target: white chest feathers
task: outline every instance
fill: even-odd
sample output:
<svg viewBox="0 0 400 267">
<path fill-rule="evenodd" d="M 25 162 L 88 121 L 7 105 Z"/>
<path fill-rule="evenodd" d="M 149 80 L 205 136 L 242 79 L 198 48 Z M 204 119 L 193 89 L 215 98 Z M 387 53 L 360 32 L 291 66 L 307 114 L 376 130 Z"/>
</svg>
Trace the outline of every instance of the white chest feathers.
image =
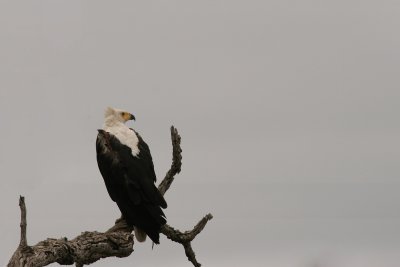
<svg viewBox="0 0 400 267">
<path fill-rule="evenodd" d="M 104 130 L 115 136 L 121 143 L 131 148 L 133 157 L 138 155 L 140 151 L 139 152 L 138 144 L 139 140 L 135 132 L 130 129 L 125 125 L 122 123 L 118 123 L 111 126 L 104 125 L 103 130 Z"/>
</svg>

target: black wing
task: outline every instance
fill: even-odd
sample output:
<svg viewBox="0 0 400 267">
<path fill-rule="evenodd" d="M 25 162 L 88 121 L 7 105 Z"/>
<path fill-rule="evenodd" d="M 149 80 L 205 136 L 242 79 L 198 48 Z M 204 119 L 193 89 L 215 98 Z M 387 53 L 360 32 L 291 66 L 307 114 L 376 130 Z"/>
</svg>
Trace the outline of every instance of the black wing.
<svg viewBox="0 0 400 267">
<path fill-rule="evenodd" d="M 109 194 L 112 200 L 116 202 L 128 224 L 136 226 L 144 231 L 155 243 L 159 243 L 159 234 L 161 226 L 166 223 L 165 216 L 161 208 L 166 208 L 167 204 L 162 196 L 154 184 L 156 179 L 154 167 L 149 149 L 147 145 L 138 134 L 140 151 L 137 156 L 133 156 L 130 148 L 120 143 L 116 137 L 109 133 L 99 129 L 96 144 L 98 166 L 103 177 Z"/>
</svg>

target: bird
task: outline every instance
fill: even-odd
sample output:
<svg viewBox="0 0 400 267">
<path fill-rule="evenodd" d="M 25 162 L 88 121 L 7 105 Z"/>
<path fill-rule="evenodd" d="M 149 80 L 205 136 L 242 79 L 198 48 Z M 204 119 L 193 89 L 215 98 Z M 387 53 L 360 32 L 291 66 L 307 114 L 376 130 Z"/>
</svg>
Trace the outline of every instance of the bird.
<svg viewBox="0 0 400 267">
<path fill-rule="evenodd" d="M 133 226 L 136 239 L 140 242 L 144 242 L 147 235 L 155 244 L 159 244 L 159 237 L 161 228 L 166 222 L 166 217 L 162 209 L 167 208 L 167 203 L 155 185 L 156 180 L 156 176 L 152 159 L 149 147 L 137 132 L 125 124 L 128 121 L 135 120 L 135 116 L 126 111 L 110 107 L 107 107 L 104 114 L 104 121 L 103 128 L 98 130 L 96 142 L 97 163 L 101 174 L 104 180 L 106 188 L 110 197 L 117 205 L 122 214 L 122 217 L 129 226 Z"/>
</svg>

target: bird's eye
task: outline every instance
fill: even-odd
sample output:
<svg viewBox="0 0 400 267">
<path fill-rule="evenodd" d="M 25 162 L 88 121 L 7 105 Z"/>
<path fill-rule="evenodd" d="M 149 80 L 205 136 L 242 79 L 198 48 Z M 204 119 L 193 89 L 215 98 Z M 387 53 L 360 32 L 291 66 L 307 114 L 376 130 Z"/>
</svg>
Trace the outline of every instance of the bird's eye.
<svg viewBox="0 0 400 267">
<path fill-rule="evenodd" d="M 120 114 L 124 117 L 125 116 L 125 112 L 123 112 Z"/>
</svg>

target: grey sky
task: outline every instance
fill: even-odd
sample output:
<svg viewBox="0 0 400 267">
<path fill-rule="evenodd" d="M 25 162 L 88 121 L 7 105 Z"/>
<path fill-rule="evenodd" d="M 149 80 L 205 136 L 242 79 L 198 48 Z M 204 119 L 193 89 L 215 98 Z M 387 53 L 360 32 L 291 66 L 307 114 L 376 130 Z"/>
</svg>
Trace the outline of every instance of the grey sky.
<svg viewBox="0 0 400 267">
<path fill-rule="evenodd" d="M 159 180 L 170 166 L 171 153 L 169 126 L 174 124 L 182 134 L 183 170 L 166 196 L 169 206 L 166 212 L 169 223 L 184 230 L 190 228 L 208 211 L 216 216 L 193 244 L 199 259 L 206 266 L 241 266 L 306 267 L 319 263 L 327 267 L 398 267 L 400 242 L 400 169 L 399 114 L 400 86 L 400 4 L 396 1 L 234 1 L 53 1 L 6 1 L 0 0 L 0 170 L 2 185 L 0 191 L 0 264 L 6 263 L 18 244 L 19 210 L 17 204 L 19 194 L 25 195 L 28 209 L 28 243 L 33 244 L 48 237 L 74 237 L 84 230 L 107 230 L 119 215 L 116 205 L 110 200 L 97 167 L 94 144 L 98 127 L 102 126 L 104 108 L 108 105 L 125 109 L 135 114 L 137 120 L 132 126 L 138 130 L 150 146 Z M 180 246 L 162 238 L 161 244 L 152 251 L 150 242 L 137 245 L 132 256 L 124 259 L 107 259 L 92 266 L 190 266 Z"/>
</svg>

